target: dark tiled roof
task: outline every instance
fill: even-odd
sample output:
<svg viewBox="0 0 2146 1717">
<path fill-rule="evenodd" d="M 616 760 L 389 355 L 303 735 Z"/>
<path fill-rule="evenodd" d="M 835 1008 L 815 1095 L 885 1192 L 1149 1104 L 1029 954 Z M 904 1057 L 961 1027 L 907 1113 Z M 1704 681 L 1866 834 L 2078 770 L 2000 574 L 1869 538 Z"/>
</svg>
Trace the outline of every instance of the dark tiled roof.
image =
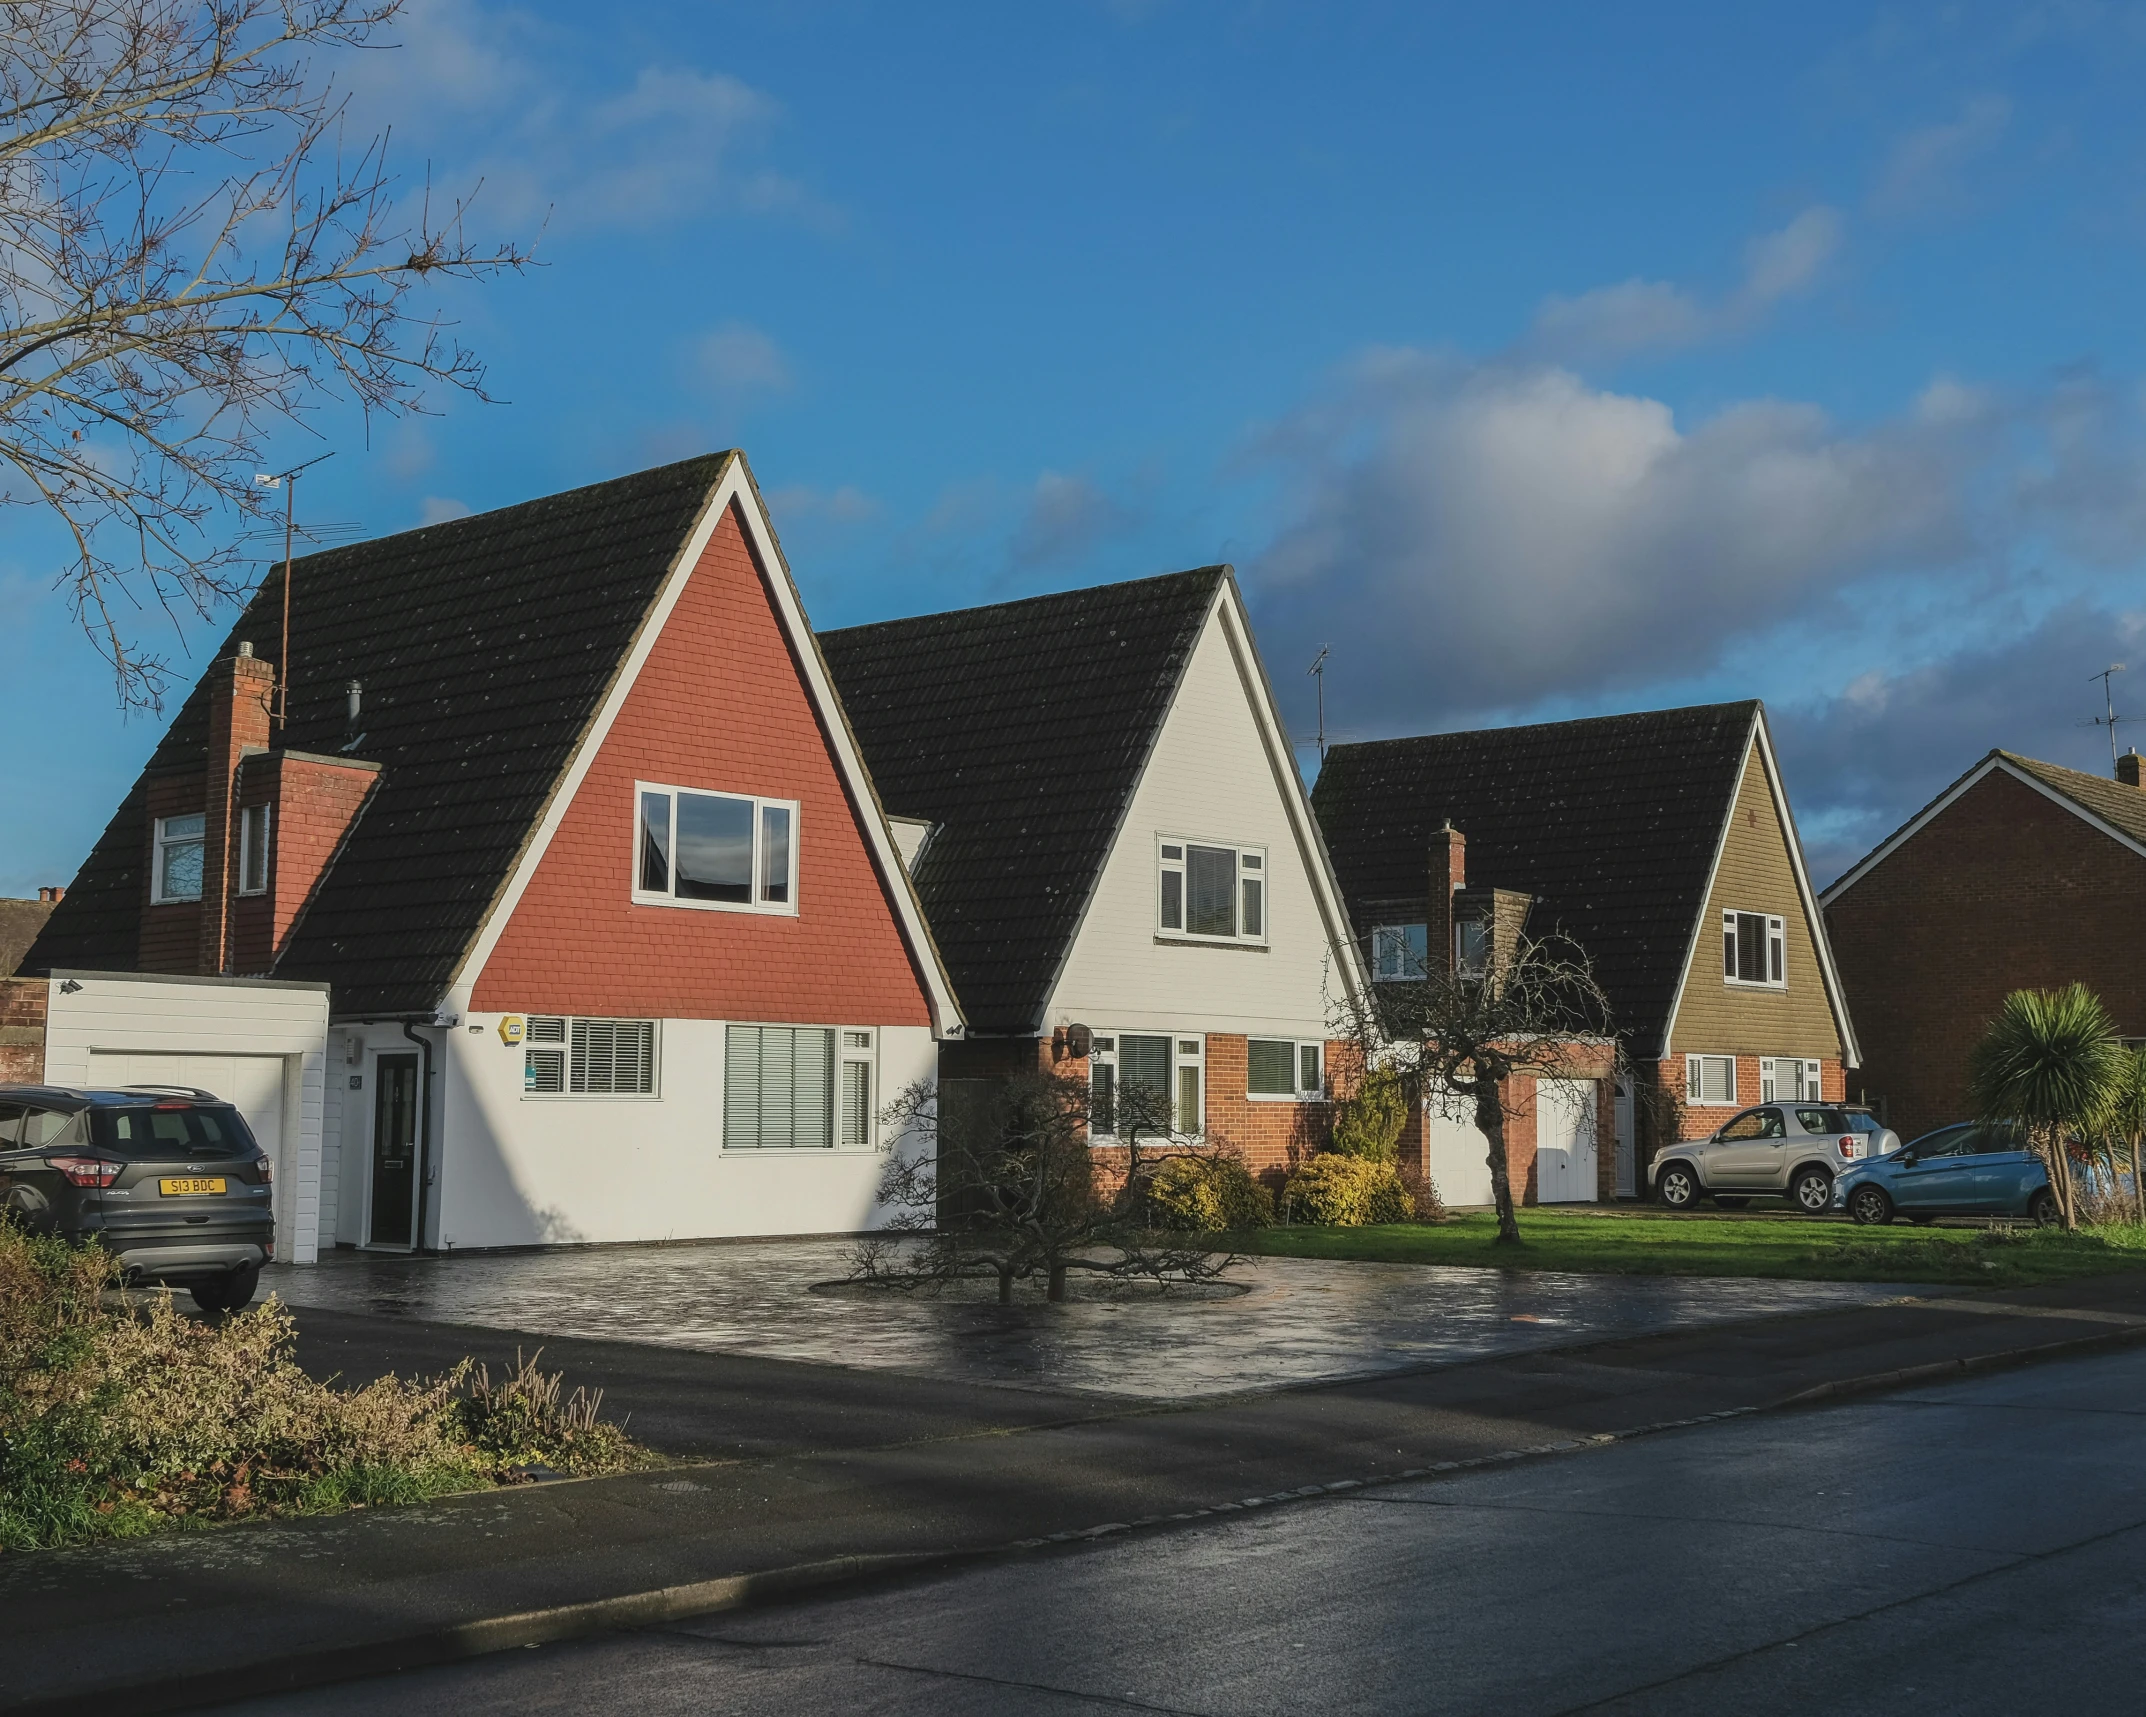
<svg viewBox="0 0 2146 1717">
<path fill-rule="evenodd" d="M 1676 993 L 1718 843 L 1739 784 L 1739 767 L 1760 706 L 1747 702 L 1330 747 L 1312 798 L 1359 934 L 1369 935 L 1365 903 L 1422 899 L 1427 889 L 1429 838 L 1448 819 L 1466 838 L 1468 882 L 1532 893 L 1531 936 L 1560 931 L 1586 952 L 1610 998 L 1620 1031 L 1642 1046 L 1658 1041 Z"/>
<path fill-rule="evenodd" d="M 2133 839 L 2146 843 L 2146 791 L 2109 779 L 1998 750 L 1992 754 L 2027 773 Z"/>
<path fill-rule="evenodd" d="M 343 746 L 346 681 L 363 684 L 362 738 L 353 755 L 384 764 L 380 785 L 277 966 L 277 976 L 330 981 L 337 1015 L 420 1012 L 434 1007 L 478 930 L 731 457 L 718 453 L 511 507 L 301 559 L 293 576 L 291 720 L 278 745 L 329 754 Z M 137 958 L 142 869 L 147 857 L 143 784 L 154 775 L 203 769 L 208 735 L 208 697 L 197 684 L 24 963 L 26 968 L 131 969 Z M 279 635 L 281 579 L 272 573 L 217 653 L 220 660 L 243 638 L 273 658 Z"/>
<path fill-rule="evenodd" d="M 1229 568 L 1208 569 L 820 634 L 822 649 L 887 812 L 938 825 L 915 870 L 915 882 L 972 1032 L 988 1034 L 1034 1030 L 1217 590 Z"/>
<path fill-rule="evenodd" d="M 12 975 L 25 952 L 30 948 L 53 908 L 48 902 L 24 899 L 0 899 L 0 979 Z"/>
</svg>

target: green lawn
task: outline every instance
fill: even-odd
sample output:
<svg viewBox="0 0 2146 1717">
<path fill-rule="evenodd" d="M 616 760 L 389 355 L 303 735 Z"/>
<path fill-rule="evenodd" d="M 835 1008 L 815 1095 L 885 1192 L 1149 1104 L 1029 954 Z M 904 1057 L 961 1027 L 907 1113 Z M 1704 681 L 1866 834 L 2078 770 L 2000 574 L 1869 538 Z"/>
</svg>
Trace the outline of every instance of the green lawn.
<svg viewBox="0 0 2146 1717">
<path fill-rule="evenodd" d="M 2028 1228 L 1861 1228 L 1842 1223 L 1788 1219 L 1718 1218 L 1616 1210 L 1593 1212 L 1525 1210 L 1520 1217 L 1523 1247 L 1496 1247 L 1494 1215 L 1470 1212 L 1439 1225 L 1402 1224 L 1357 1228 L 1280 1227 L 1228 1236 L 1229 1243 L 1246 1254 L 1544 1270 L 1991 1285 L 2019 1285 L 2146 1267 L 2146 1231 L 2133 1226 L 2073 1234 Z"/>
</svg>

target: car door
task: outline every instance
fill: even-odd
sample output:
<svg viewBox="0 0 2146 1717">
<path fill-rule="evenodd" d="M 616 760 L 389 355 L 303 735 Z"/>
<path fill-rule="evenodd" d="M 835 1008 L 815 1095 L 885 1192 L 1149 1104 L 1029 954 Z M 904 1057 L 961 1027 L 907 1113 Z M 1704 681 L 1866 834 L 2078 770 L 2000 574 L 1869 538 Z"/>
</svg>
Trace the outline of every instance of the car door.
<svg viewBox="0 0 2146 1717">
<path fill-rule="evenodd" d="M 2046 1165 L 2030 1148 L 2018 1128 L 1990 1126 L 1976 1129 L 1972 1210 L 1988 1214 L 2023 1214 L 2033 1193 L 2047 1183 Z"/>
<path fill-rule="evenodd" d="M 1786 1129 L 1780 1114 L 1772 1105 L 1749 1110 L 1733 1118 L 1717 1132 L 1706 1153 L 1703 1171 L 1708 1187 L 1729 1190 L 1771 1188 L 1779 1181 Z"/>
<path fill-rule="evenodd" d="M 1902 1166 L 1894 1182 L 1894 1201 L 1903 1210 L 1933 1213 L 1972 1207 L 1979 1159 L 1976 1149 L 1977 1127 L 1961 1126 L 1914 1146 L 1915 1162 Z"/>
</svg>

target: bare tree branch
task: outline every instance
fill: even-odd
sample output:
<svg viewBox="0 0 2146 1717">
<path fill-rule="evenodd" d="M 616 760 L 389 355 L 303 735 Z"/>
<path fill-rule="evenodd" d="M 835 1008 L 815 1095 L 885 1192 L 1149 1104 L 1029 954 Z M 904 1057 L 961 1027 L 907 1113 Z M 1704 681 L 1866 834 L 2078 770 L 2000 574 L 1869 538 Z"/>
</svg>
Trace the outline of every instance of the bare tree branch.
<svg viewBox="0 0 2146 1717">
<path fill-rule="evenodd" d="M 483 363 L 410 296 L 434 279 L 483 279 L 528 265 L 530 253 L 510 243 L 487 248 L 464 237 L 467 197 L 435 217 L 427 188 L 411 214 L 398 207 L 384 136 L 343 152 L 344 99 L 311 69 L 312 52 L 365 47 L 400 11 L 404 0 L 22 0 L 0 4 L 0 477 L 0 502 L 57 513 L 74 547 L 60 580 L 75 616 L 111 665 L 122 704 L 158 706 L 170 667 L 137 643 L 134 618 L 150 606 L 204 613 L 243 591 L 236 532 L 273 503 L 251 480 L 270 437 L 333 398 L 353 399 L 367 415 L 418 411 L 436 383 L 485 398 Z"/>
</svg>

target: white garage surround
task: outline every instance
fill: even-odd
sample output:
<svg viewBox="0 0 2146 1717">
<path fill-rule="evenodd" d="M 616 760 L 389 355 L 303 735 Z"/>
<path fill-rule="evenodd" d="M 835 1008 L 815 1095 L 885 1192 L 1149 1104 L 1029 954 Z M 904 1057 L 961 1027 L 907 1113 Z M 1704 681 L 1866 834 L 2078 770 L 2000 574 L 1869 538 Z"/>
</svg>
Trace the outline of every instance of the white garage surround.
<svg viewBox="0 0 2146 1717">
<path fill-rule="evenodd" d="M 170 1083 L 206 1090 L 236 1105 L 275 1166 L 275 1214 L 280 1255 L 295 1263 L 316 1261 L 319 1225 L 323 1087 L 328 1007 L 328 986 L 278 981 L 56 971 L 50 981 L 44 1077 L 52 1084 L 84 1087 Z"/>
</svg>

